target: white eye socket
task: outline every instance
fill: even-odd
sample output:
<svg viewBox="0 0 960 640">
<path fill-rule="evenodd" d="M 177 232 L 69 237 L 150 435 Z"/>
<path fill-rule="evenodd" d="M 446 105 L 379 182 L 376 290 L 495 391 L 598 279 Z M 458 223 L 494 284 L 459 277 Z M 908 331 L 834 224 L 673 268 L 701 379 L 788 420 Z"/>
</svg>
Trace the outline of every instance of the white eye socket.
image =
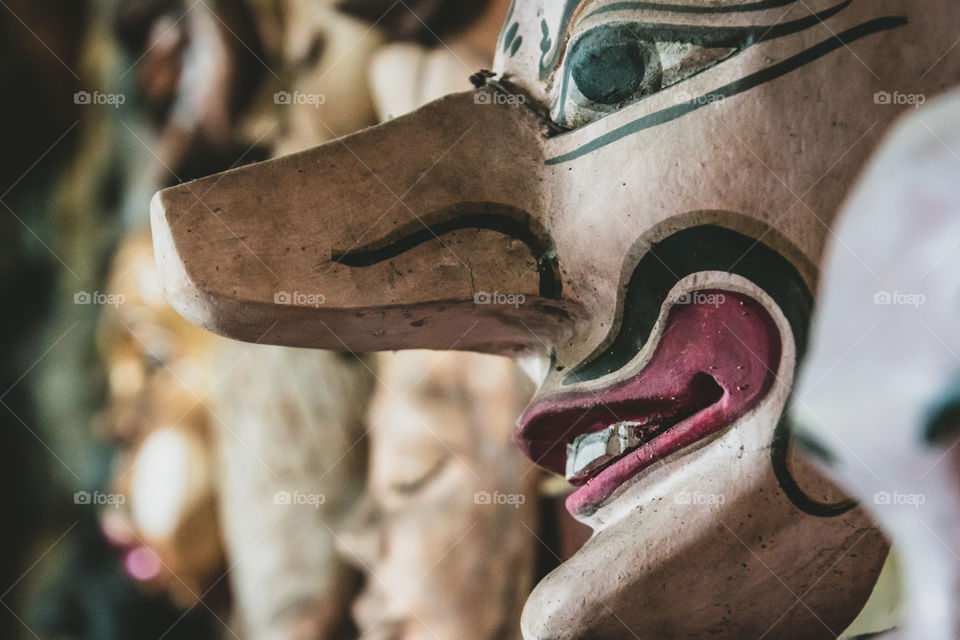
<svg viewBox="0 0 960 640">
<path fill-rule="evenodd" d="M 572 128 L 585 125 L 704 70 L 737 52 L 738 47 L 709 47 L 683 42 L 659 42 L 654 39 L 657 34 L 646 25 L 631 23 L 610 23 L 593 28 L 577 38 L 568 51 L 561 74 L 560 90 L 552 111 L 552 117 L 559 124 Z"/>
</svg>

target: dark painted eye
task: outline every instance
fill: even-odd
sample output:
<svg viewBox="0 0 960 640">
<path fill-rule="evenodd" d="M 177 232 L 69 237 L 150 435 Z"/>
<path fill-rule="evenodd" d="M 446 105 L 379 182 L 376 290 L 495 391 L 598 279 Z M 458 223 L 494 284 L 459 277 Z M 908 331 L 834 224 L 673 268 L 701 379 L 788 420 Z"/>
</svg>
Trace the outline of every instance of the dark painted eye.
<svg viewBox="0 0 960 640">
<path fill-rule="evenodd" d="M 552 114 L 556 122 L 566 126 L 579 126 L 660 90 L 662 82 L 661 60 L 655 43 L 641 36 L 632 23 L 612 23 L 595 27 L 574 40 L 565 60 L 560 98 Z"/>
<path fill-rule="evenodd" d="M 584 97 L 599 104 L 612 105 L 625 101 L 636 93 L 642 86 L 648 71 L 647 59 L 650 54 L 650 44 L 641 41 L 628 25 L 606 25 L 590 31 L 578 40 L 569 58 L 570 72 L 576 87 Z"/>
</svg>

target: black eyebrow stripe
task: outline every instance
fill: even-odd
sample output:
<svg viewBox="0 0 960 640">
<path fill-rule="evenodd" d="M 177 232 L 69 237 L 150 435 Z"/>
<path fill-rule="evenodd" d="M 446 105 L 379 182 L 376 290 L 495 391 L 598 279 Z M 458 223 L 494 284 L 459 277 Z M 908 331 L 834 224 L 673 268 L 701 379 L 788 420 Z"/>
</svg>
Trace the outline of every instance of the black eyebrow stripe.
<svg viewBox="0 0 960 640">
<path fill-rule="evenodd" d="M 891 16 L 869 21 L 845 31 L 785 60 L 686 102 L 646 115 L 606 133 L 571 151 L 546 160 L 547 165 L 560 164 L 581 157 L 630 135 L 673 121 L 708 105 L 721 98 L 729 98 L 784 76 L 864 37 L 910 24 L 907 18 Z"/>
<path fill-rule="evenodd" d="M 832 17 L 850 6 L 853 0 L 846 0 L 838 4 L 815 14 L 789 22 L 770 25 L 760 25 L 737 27 L 696 26 L 655 23 L 633 23 L 628 26 L 639 37 L 655 38 L 661 42 L 678 42 L 711 48 L 727 47 L 744 49 L 754 44 L 794 34 L 812 27 Z"/>
<path fill-rule="evenodd" d="M 596 9 L 590 15 L 620 10 L 655 10 L 667 12 L 695 14 L 715 14 L 744 13 L 770 9 L 797 3 L 800 0 L 763 0 L 751 3 L 729 6 L 708 7 L 648 2 L 620 2 Z M 556 35 L 558 42 L 551 42 L 549 27 L 545 19 L 541 20 L 542 37 L 541 44 L 542 55 L 539 64 L 539 74 L 542 81 L 556 68 L 565 45 L 562 41 L 561 34 L 565 33 L 576 9 L 584 3 L 579 0 L 567 0 L 561 15 L 559 30 Z"/>
<path fill-rule="evenodd" d="M 539 296 L 550 299 L 560 299 L 562 285 L 556 249 L 548 232 L 529 214 L 508 205 L 493 203 L 459 203 L 455 207 L 432 213 L 404 225 L 377 241 L 356 249 L 333 252 L 331 261 L 351 267 L 369 267 L 398 256 L 426 242 L 438 239 L 443 245 L 442 235 L 458 230 L 475 229 L 496 231 L 524 243 L 530 250 L 536 262 L 539 276 Z M 459 213 L 468 209 L 472 213 Z"/>
<path fill-rule="evenodd" d="M 618 2 L 599 8 L 589 15 L 622 10 L 649 10 L 678 13 L 699 14 L 723 14 L 762 11 L 797 3 L 800 0 L 765 0 L 757 2 L 737 5 L 728 5 L 712 7 L 675 4 L 664 4 L 652 2 Z"/>
</svg>

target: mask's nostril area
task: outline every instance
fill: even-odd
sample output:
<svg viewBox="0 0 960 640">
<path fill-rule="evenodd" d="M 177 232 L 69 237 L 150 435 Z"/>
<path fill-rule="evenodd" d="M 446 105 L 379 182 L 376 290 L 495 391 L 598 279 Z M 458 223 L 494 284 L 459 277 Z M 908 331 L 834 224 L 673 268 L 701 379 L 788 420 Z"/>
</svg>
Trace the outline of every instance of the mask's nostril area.
<svg viewBox="0 0 960 640">
<path fill-rule="evenodd" d="M 695 374 L 691 379 L 689 389 L 689 395 L 692 405 L 699 407 L 705 407 L 715 403 L 721 399 L 725 392 L 723 388 L 720 384 L 713 376 L 706 372 L 700 372 Z"/>
</svg>

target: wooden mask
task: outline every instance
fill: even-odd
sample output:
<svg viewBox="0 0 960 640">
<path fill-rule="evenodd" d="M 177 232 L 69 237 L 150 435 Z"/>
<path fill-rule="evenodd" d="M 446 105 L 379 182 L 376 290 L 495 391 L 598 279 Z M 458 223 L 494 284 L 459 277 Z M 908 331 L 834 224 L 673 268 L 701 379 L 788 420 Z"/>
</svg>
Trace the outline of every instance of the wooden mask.
<svg viewBox="0 0 960 640">
<path fill-rule="evenodd" d="M 538 352 L 550 357 L 549 370 L 515 437 L 531 459 L 577 484 L 567 508 L 595 530 L 591 541 L 534 589 L 521 621 L 527 638 L 714 637 L 836 637 L 854 617 L 870 593 L 887 547 L 869 517 L 794 453 L 782 417 L 803 351 L 821 256 L 840 202 L 884 130 L 905 108 L 948 87 L 960 76 L 954 43 L 960 8 L 948 2 L 820 0 L 630 2 L 517 0 L 502 31 L 494 73 L 477 91 L 448 96 L 404 117 L 311 150 L 175 187 L 157 195 L 151 207 L 157 254 L 169 300 L 187 319 L 229 337 L 298 346 L 359 351 L 417 348 L 474 350 L 513 355 Z"/>
</svg>

